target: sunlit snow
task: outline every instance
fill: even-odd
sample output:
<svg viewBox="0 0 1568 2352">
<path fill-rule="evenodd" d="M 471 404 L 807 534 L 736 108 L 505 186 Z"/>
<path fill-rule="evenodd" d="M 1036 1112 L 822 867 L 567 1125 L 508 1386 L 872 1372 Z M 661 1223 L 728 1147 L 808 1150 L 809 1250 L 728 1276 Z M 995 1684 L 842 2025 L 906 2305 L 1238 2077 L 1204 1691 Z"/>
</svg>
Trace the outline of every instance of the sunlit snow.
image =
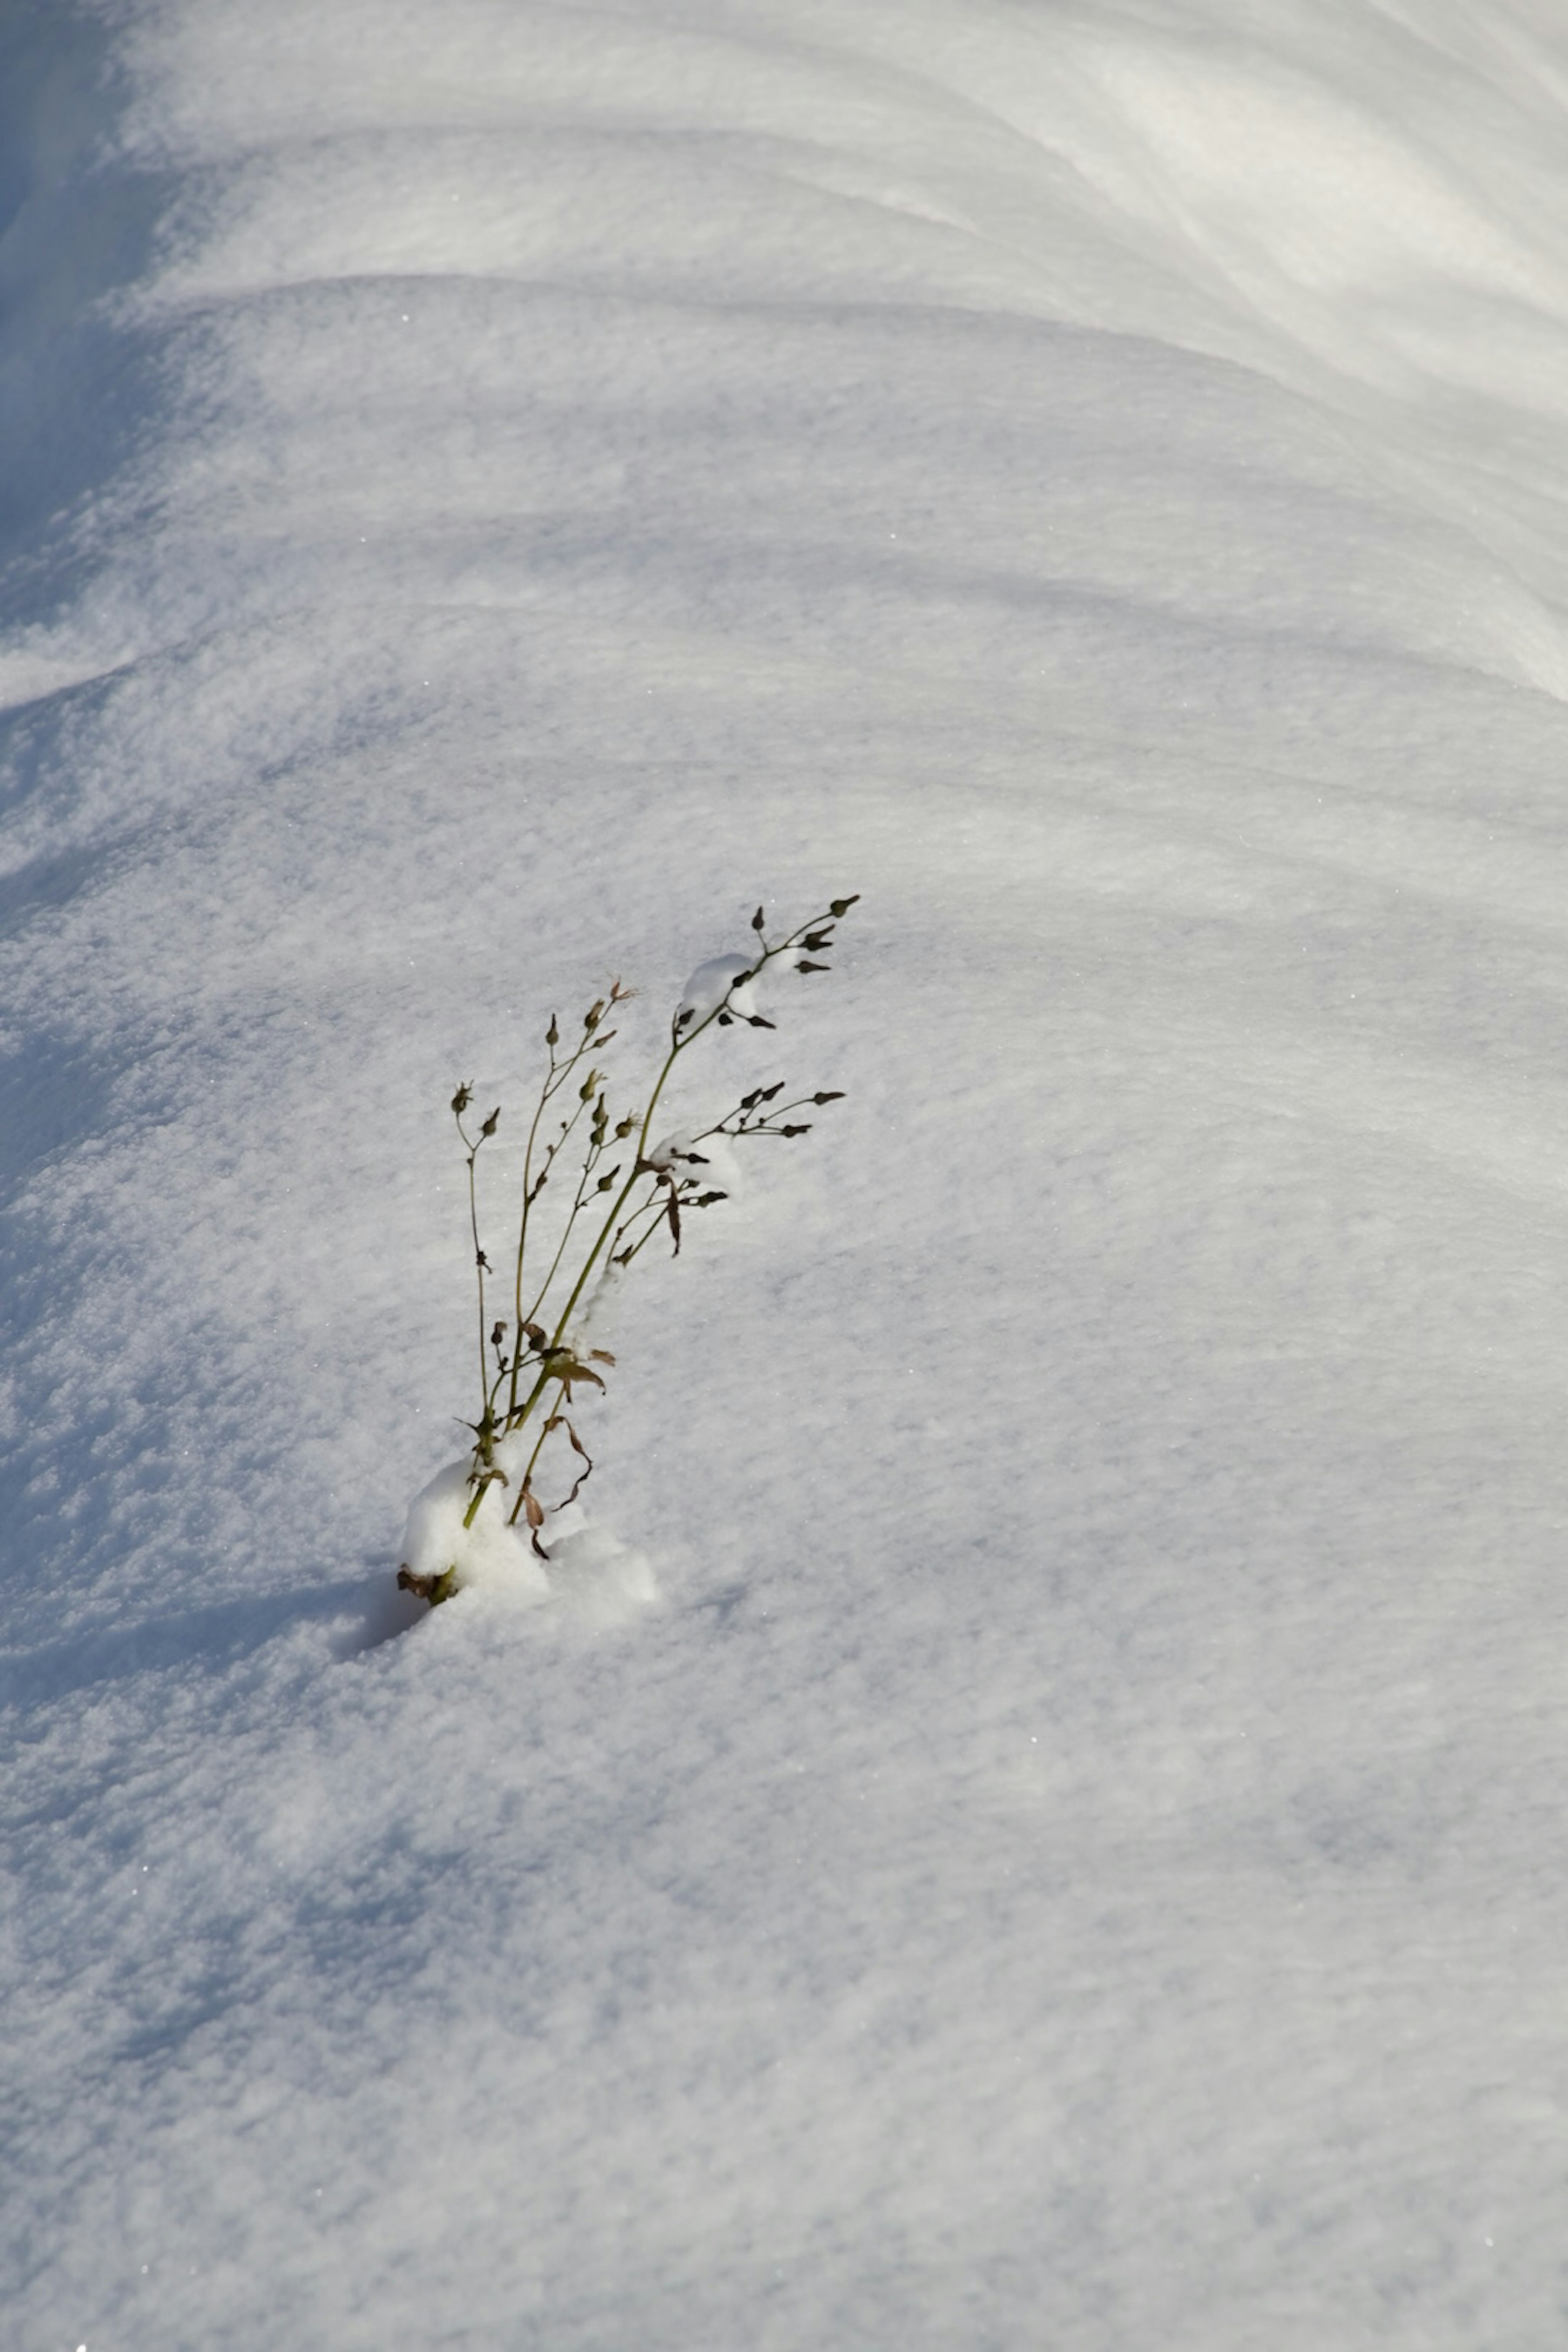
<svg viewBox="0 0 1568 2352">
<path fill-rule="evenodd" d="M 0 10 L 0 1177 L 6 1318 L 0 1404 L 6 1821 L 1 2337 L 22 2352 L 1547 2352 L 1565 2333 L 1568 1222 L 1568 15 L 1541 0 L 13 0 Z M 473 1255 L 452 1087 L 526 1099 L 547 1029 L 626 980 L 617 1066 L 644 1102 L 682 1000 L 712 1007 L 756 935 L 857 891 L 826 975 L 769 970 L 762 1012 L 699 1039 L 658 1119 L 689 1138 L 752 1087 L 844 1092 L 805 1137 L 736 1150 L 745 1182 L 589 1308 L 616 1358 L 580 1501 L 436 1611 L 395 1590 L 398 1561 L 449 1549 L 473 1412 Z"/>
</svg>

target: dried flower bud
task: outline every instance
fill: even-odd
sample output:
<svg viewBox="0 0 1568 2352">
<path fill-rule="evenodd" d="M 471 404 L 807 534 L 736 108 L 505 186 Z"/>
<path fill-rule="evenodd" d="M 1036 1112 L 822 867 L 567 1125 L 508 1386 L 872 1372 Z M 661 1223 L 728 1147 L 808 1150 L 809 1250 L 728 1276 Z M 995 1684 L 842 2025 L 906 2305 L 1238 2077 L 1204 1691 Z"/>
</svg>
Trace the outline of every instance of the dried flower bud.
<svg viewBox="0 0 1568 2352">
<path fill-rule="evenodd" d="M 764 908 L 759 905 L 752 920 L 752 928 L 760 934 L 763 932 L 764 924 Z"/>
<path fill-rule="evenodd" d="M 825 1090 L 816 1092 L 811 1098 L 814 1104 L 820 1106 L 834 1100 L 844 1098 L 844 1090 Z"/>
<path fill-rule="evenodd" d="M 795 966 L 796 971 L 802 973 L 829 970 L 832 969 L 826 964 L 804 959 L 797 959 Z"/>
<path fill-rule="evenodd" d="M 785 1124 L 776 1131 L 785 1138 L 790 1138 L 810 1131 L 810 1123 Z"/>
<path fill-rule="evenodd" d="M 500 1113 L 500 1105 L 488 1117 L 482 1124 L 480 1131 L 481 1138 L 489 1138 L 496 1132 Z"/>
<path fill-rule="evenodd" d="M 465 1082 L 460 1084 L 457 1092 L 452 1098 L 450 1107 L 454 1114 L 460 1117 L 467 1108 L 472 1097 L 472 1088 Z"/>
<path fill-rule="evenodd" d="M 860 894 L 857 893 L 847 898 L 830 902 L 830 911 L 834 918 L 840 918 L 847 913 L 849 908 L 858 901 Z"/>
<path fill-rule="evenodd" d="M 552 1047 L 559 1042 L 559 1032 L 555 1015 L 552 1013 L 545 1041 L 548 1046 Z"/>
</svg>

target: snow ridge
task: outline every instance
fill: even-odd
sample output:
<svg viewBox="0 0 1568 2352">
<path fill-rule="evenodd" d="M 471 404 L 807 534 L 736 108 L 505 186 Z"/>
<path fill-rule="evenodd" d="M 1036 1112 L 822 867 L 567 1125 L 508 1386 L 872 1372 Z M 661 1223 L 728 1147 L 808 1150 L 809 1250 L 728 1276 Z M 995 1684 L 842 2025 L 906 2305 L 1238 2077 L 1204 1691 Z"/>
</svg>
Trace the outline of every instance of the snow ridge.
<svg viewBox="0 0 1568 2352">
<path fill-rule="evenodd" d="M 91 0 L 11 9 L 0 32 L 0 1559 L 8 1807 L 2 1958 L 10 2038 L 0 2290 L 24 2351 L 705 2346 L 1445 2352 L 1549 2344 L 1560 2324 L 1562 1426 L 1567 1243 L 1568 30 L 1543 0 L 648 1 L 634 9 L 523 0 Z M 420 1621 L 392 1588 L 406 1508 L 462 1445 L 472 1247 L 444 1108 L 460 1072 L 510 1087 L 555 1009 L 629 981 L 628 1049 L 655 1041 L 683 971 L 735 970 L 752 907 L 814 903 L 825 886 L 864 894 L 830 999 L 781 979 L 781 1027 L 714 1037 L 735 1092 L 803 1072 L 847 1097 L 809 1171 L 772 1163 L 660 1273 L 614 1300 L 618 1371 L 589 1518 Z"/>
</svg>

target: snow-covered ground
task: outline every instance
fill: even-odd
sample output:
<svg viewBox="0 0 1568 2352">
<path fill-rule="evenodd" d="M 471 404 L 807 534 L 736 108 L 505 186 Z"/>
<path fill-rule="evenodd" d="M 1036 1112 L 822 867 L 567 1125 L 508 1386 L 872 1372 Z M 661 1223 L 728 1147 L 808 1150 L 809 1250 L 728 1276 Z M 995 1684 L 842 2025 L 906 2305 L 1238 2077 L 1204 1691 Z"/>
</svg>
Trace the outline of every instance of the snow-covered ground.
<svg viewBox="0 0 1568 2352">
<path fill-rule="evenodd" d="M 5 1188 L 3 2342 L 19 2352 L 1550 2352 L 1568 2332 L 1568 16 L 1554 0 L 10 0 L 0 10 L 0 1181 Z M 617 1051 L 646 1063 L 692 965 L 858 890 L 834 972 L 787 995 L 780 1031 L 713 1037 L 715 1088 L 794 1077 L 847 1098 L 624 1287 L 578 1568 L 526 1610 L 478 1589 L 428 1615 L 391 1596 L 405 1511 L 473 1413 L 467 1192 L 447 1101 L 459 1077 L 517 1100 L 550 1014 L 637 985 Z"/>
</svg>

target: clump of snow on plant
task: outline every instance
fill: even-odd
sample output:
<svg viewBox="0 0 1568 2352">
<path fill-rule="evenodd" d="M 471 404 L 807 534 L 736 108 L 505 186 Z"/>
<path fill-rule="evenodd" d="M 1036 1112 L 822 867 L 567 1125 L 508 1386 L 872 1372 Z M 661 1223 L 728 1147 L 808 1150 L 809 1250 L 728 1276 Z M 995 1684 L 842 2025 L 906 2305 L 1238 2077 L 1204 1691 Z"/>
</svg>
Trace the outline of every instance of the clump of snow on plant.
<svg viewBox="0 0 1568 2352">
<path fill-rule="evenodd" d="M 697 1138 L 686 1129 L 674 1130 L 650 1148 L 646 1157 L 651 1169 L 701 1171 L 705 1182 L 731 1196 L 740 1191 L 740 1160 L 728 1139 L 721 1134 L 705 1134 Z"/>
<path fill-rule="evenodd" d="M 677 1013 L 677 1024 L 689 1026 L 706 1020 L 722 1005 L 728 994 L 731 1009 L 740 1019 L 754 1018 L 759 1009 L 754 1000 L 754 986 L 744 978 L 752 969 L 756 958 L 730 952 L 706 961 L 693 971 L 683 989 Z"/>
<path fill-rule="evenodd" d="M 468 1456 L 447 1465 L 416 1495 L 406 1517 L 402 1559 L 418 1576 L 437 1578 L 455 1569 L 457 1591 L 476 1591 L 527 1607 L 552 1601 L 560 1612 L 592 1625 L 613 1625 L 658 1597 L 650 1564 L 641 1553 L 624 1544 L 611 1530 L 590 1522 L 579 1504 L 552 1515 L 541 1538 L 549 1555 L 548 1564 L 534 1551 L 527 1525 L 510 1526 L 503 1512 L 482 1510 L 468 1528 L 463 1520 L 471 1497 Z M 521 1477 L 531 1443 L 523 1444 L 521 1434 L 496 1446 L 497 1460 L 513 1484 Z"/>
<path fill-rule="evenodd" d="M 521 1601 L 543 1601 L 551 1596 L 544 1565 L 531 1549 L 526 1528 L 520 1534 L 499 1511 L 481 1512 L 470 1528 L 462 1523 L 473 1492 L 468 1482 L 469 1461 L 465 1457 L 442 1468 L 416 1496 L 408 1511 L 402 1550 L 403 1561 L 419 1577 L 439 1577 L 455 1569 L 459 1591 L 479 1584 L 500 1591 Z"/>
</svg>

